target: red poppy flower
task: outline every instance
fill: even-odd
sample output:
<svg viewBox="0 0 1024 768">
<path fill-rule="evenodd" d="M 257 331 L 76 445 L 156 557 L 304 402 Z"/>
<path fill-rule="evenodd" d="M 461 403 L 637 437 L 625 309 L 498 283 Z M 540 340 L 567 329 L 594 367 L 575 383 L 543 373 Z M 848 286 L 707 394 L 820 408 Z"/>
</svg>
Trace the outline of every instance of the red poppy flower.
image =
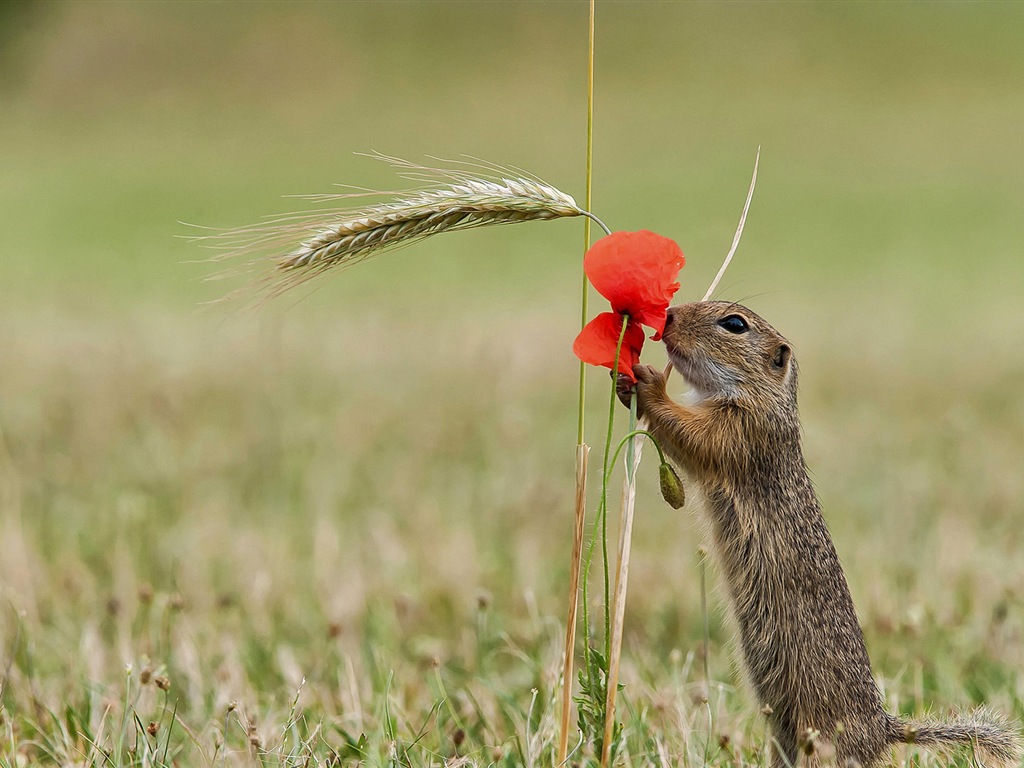
<svg viewBox="0 0 1024 768">
<path fill-rule="evenodd" d="M 596 290 L 609 300 L 614 311 L 601 313 L 587 324 L 576 338 L 573 347 L 574 354 L 583 361 L 595 365 L 613 368 L 624 315 L 628 319 L 617 370 L 633 379 L 632 367 L 638 362 L 644 339 L 642 324 L 654 329 L 652 340 L 660 339 L 665 325 L 669 303 L 680 286 L 676 278 L 685 261 L 682 251 L 675 242 L 649 231 L 616 232 L 597 241 L 584 256 L 584 271 Z"/>
</svg>

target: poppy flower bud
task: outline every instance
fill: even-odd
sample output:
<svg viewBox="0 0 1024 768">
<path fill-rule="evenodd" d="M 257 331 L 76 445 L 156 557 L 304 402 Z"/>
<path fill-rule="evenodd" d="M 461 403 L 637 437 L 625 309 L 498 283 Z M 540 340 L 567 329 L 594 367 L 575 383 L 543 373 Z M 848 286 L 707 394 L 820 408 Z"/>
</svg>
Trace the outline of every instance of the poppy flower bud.
<svg viewBox="0 0 1024 768">
<path fill-rule="evenodd" d="M 685 496 L 682 483 L 675 471 L 668 463 L 661 463 L 659 471 L 661 492 L 664 499 L 672 508 L 679 509 L 683 507 L 685 502 Z"/>
</svg>

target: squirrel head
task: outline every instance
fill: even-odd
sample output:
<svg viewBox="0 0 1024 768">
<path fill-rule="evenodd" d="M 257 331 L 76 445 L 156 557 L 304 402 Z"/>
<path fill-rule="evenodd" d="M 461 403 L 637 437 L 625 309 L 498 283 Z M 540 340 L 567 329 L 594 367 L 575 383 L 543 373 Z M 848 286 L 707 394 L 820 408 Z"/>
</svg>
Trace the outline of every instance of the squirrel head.
<svg viewBox="0 0 1024 768">
<path fill-rule="evenodd" d="M 694 389 L 695 395 L 701 401 L 724 400 L 762 412 L 780 413 L 795 412 L 797 383 L 797 367 L 790 343 L 756 313 L 741 305 L 727 302 L 707 301 L 670 307 L 663 337 L 668 355 L 674 367 Z"/>
</svg>

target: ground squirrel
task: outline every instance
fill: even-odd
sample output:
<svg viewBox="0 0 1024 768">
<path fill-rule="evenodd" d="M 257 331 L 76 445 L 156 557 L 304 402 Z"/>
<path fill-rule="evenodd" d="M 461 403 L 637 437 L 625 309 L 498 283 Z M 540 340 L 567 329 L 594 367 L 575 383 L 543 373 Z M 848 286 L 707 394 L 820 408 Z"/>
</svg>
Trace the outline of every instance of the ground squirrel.
<svg viewBox="0 0 1024 768">
<path fill-rule="evenodd" d="M 663 337 L 671 362 L 692 388 L 691 404 L 681 405 L 668 398 L 664 374 L 644 364 L 635 368 L 638 410 L 663 450 L 684 471 L 684 485 L 702 494 L 713 544 L 737 622 L 744 662 L 768 718 L 774 746 L 772 768 L 803 765 L 871 766 L 877 763 L 892 744 L 912 741 L 923 745 L 974 744 L 988 766 L 1015 764 L 1020 754 L 1018 733 L 1000 718 L 982 710 L 947 722 L 906 722 L 887 713 L 875 683 L 849 589 L 803 460 L 797 404 L 797 366 L 790 344 L 760 317 L 743 306 L 722 302 L 699 302 L 671 308 Z M 620 375 L 619 395 L 625 398 L 633 382 Z"/>
</svg>

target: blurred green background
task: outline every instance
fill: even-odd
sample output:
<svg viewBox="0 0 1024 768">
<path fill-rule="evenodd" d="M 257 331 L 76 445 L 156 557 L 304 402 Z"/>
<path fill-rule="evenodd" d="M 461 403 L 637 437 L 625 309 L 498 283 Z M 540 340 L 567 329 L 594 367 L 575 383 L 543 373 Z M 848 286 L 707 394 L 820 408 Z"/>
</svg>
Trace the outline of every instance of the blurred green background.
<svg viewBox="0 0 1024 768">
<path fill-rule="evenodd" d="M 389 190 L 407 184 L 385 166 L 352 153 L 377 151 L 419 161 L 468 155 L 526 169 L 583 201 L 587 4 L 454 2 L 226 3 L 6 3 L 0 9 L 0 582 L 11 611 L 0 624 L 4 648 L 34 643 L 16 662 L 3 701 L 8 712 L 34 712 L 18 690 L 56 707 L 119 691 L 125 659 L 167 670 L 184 699 L 179 713 L 199 734 L 234 699 L 280 732 L 301 671 L 310 680 L 302 703 L 359 733 L 343 688 L 379 696 L 393 667 L 408 710 L 426 712 L 440 695 L 417 660 L 439 658 L 451 692 L 483 678 L 524 713 L 538 686 L 548 735 L 567 572 L 572 490 L 581 223 L 561 221 L 446 235 L 382 257 L 250 313 L 228 304 L 199 309 L 239 284 L 203 281 L 216 271 L 186 225 L 238 227 L 301 205 L 284 195 L 328 193 L 336 182 Z M 803 416 L 809 461 L 893 706 L 908 711 L 989 700 L 1008 713 L 1022 711 L 1024 440 L 1024 55 L 1024 6 L 1012 3 L 598 3 L 593 210 L 615 229 L 649 228 L 678 240 L 688 257 L 680 299 L 700 299 L 731 242 L 759 144 L 760 177 L 742 244 L 717 296 L 747 303 L 793 340 L 801 363 Z M 658 696 L 671 649 L 693 650 L 701 636 L 696 524 L 661 505 L 648 466 L 636 529 L 626 668 L 627 696 Z M 506 631 L 534 663 L 523 676 L 469 664 L 464 633 L 491 604 L 490 637 Z M 589 441 L 603 433 L 607 378 L 590 374 Z M 732 681 L 724 627 L 713 619 L 714 675 Z M 181 636 L 138 617 L 184 607 Z M 664 360 L 652 343 L 644 360 Z"/>
<path fill-rule="evenodd" d="M 582 199 L 585 124 L 586 4 L 577 3 L 116 3 L 6 3 L 3 17 L 2 124 L 3 295 L 6 303 L 188 308 L 220 290 L 197 282 L 205 270 L 181 262 L 203 255 L 174 236 L 189 233 L 176 222 L 233 227 L 294 206 L 281 195 L 327 192 L 336 181 L 392 189 L 398 181 L 387 170 L 352 153 L 375 150 L 417 160 L 466 154 L 528 169 Z M 679 239 L 690 259 L 684 290 L 699 297 L 731 237 L 757 145 L 763 145 L 762 175 L 743 249 L 725 285 L 731 298 L 765 294 L 767 306 L 807 302 L 824 293 L 856 291 L 882 306 L 909 300 L 933 311 L 980 291 L 992 301 L 1021 284 L 1022 218 L 1024 66 L 1019 47 L 1024 10 L 1013 4 L 609 3 L 600 7 L 596 82 L 594 209 L 616 228 L 652 228 Z M 327 303 L 344 303 L 382 284 L 401 294 L 468 295 L 487 302 L 550 291 L 548 298 L 571 306 L 579 225 L 560 223 L 435 241 L 348 276 L 325 289 Z"/>
</svg>

